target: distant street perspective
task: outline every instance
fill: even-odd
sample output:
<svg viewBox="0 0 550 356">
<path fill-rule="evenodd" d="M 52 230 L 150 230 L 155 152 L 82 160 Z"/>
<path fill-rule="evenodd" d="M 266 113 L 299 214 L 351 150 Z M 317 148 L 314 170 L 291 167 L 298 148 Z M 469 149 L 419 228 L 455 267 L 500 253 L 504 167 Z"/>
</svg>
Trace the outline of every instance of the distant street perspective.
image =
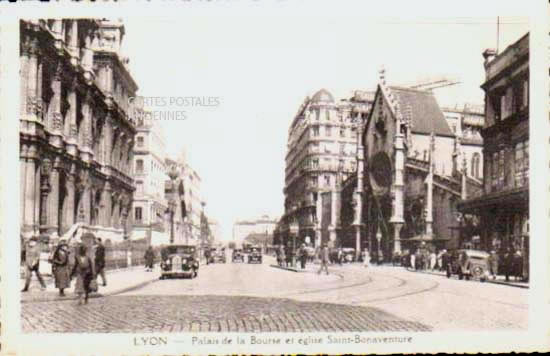
<svg viewBox="0 0 550 356">
<path fill-rule="evenodd" d="M 20 21 L 21 102 L 20 107 L 20 270 L 21 320 L 24 333 L 216 332 L 283 332 L 348 331 L 407 332 L 527 330 L 530 271 L 529 188 L 529 38 L 526 19 L 461 19 L 401 24 L 343 22 L 332 32 L 332 21 L 287 19 L 296 30 L 288 32 L 270 17 L 254 24 L 258 38 L 272 36 L 274 25 L 283 37 L 258 50 L 246 39 L 250 26 L 230 36 L 239 21 L 230 22 L 214 34 L 211 28 L 195 29 L 213 21 L 151 21 L 150 27 L 134 20 L 78 19 L 37 19 Z M 180 33 L 203 33 L 210 41 L 189 41 L 189 47 L 163 45 L 177 42 Z M 266 65 L 288 61 L 289 74 L 266 69 Z M 339 47 L 324 56 L 335 38 Z M 366 34 L 393 40 L 364 39 Z M 434 33 L 449 34 L 443 43 Z"/>
</svg>

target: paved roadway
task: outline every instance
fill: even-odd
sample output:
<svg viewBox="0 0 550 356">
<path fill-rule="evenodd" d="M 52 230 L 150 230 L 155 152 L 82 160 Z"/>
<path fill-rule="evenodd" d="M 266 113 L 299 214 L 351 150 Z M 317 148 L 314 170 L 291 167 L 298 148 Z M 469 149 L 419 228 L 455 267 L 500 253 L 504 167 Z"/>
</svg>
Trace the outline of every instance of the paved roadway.
<svg viewBox="0 0 550 356">
<path fill-rule="evenodd" d="M 88 305 L 78 306 L 72 301 L 22 303 L 22 327 L 25 332 L 146 332 L 227 331 L 265 332 L 274 331 L 389 331 L 512 330 L 526 328 L 528 323 L 527 289 L 453 279 L 407 271 L 397 267 L 376 267 L 366 269 L 358 265 L 332 267 L 329 276 L 312 273 L 298 273 L 272 268 L 265 261 L 263 265 L 221 264 L 202 266 L 197 279 L 158 280 L 144 287 L 121 295 L 92 299 Z"/>
</svg>

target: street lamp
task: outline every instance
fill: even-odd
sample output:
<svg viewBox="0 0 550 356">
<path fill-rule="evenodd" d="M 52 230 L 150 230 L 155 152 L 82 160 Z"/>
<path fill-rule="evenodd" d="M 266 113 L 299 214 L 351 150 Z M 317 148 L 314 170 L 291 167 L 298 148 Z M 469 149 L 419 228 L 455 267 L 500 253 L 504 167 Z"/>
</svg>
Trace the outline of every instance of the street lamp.
<svg viewBox="0 0 550 356">
<path fill-rule="evenodd" d="M 292 267 L 296 267 L 296 238 L 298 234 L 299 227 L 298 223 L 295 219 L 290 225 L 290 232 L 292 236 L 292 244 L 293 242 L 292 249 Z"/>
<path fill-rule="evenodd" d="M 170 223 L 170 243 L 174 243 L 175 235 L 174 227 L 175 223 L 175 219 L 176 201 L 175 202 L 176 194 L 176 179 L 180 176 L 176 166 L 172 165 L 168 174 L 171 181 L 171 193 L 170 200 L 168 204 L 169 205 Z"/>
</svg>

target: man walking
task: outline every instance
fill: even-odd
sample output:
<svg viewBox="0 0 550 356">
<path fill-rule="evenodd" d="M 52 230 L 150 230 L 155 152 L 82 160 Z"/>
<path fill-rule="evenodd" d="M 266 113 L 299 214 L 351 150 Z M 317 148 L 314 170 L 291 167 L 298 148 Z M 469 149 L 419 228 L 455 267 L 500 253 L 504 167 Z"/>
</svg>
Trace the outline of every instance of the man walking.
<svg viewBox="0 0 550 356">
<path fill-rule="evenodd" d="M 96 247 L 95 258 L 96 278 L 98 277 L 96 276 L 101 276 L 102 281 L 103 283 L 103 287 L 107 285 L 106 281 L 105 270 L 105 248 L 103 244 L 102 243 L 102 239 L 98 237 L 96 240 L 97 245 Z"/>
<path fill-rule="evenodd" d="M 329 252 L 328 248 L 326 244 L 324 244 L 320 252 L 320 258 L 321 266 L 318 272 L 319 275 L 323 270 L 324 269 L 327 275 L 329 274 L 328 269 Z"/>
<path fill-rule="evenodd" d="M 301 269 L 305 269 L 306 262 L 307 256 L 307 251 L 305 245 L 306 244 L 302 244 L 299 252 L 300 256 Z"/>
<path fill-rule="evenodd" d="M 41 289 L 43 290 L 47 289 L 45 283 L 41 275 L 39 270 L 40 252 L 40 246 L 37 240 L 38 240 L 36 236 L 32 236 L 26 244 L 25 253 L 25 272 L 26 277 L 25 281 L 25 285 L 22 292 L 27 292 L 30 285 L 31 280 L 33 271 L 35 273 L 38 280 L 41 285 Z"/>
</svg>

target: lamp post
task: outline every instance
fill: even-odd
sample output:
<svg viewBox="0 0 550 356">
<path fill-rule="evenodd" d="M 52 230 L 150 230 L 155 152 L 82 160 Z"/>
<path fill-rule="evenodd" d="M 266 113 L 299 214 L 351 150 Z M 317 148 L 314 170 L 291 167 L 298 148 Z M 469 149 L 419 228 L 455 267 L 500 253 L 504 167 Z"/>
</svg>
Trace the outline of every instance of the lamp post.
<svg viewBox="0 0 550 356">
<path fill-rule="evenodd" d="M 176 204 L 175 200 L 176 192 L 176 179 L 180 176 L 176 166 L 172 165 L 168 174 L 171 181 L 171 193 L 170 200 L 168 204 L 169 205 L 170 223 L 170 243 L 174 243 L 175 235 L 174 227 L 175 223 L 175 216 Z"/>
<path fill-rule="evenodd" d="M 296 267 L 296 238 L 298 233 L 299 227 L 298 223 L 295 219 L 290 225 L 290 232 L 292 236 L 292 267 Z"/>
</svg>

